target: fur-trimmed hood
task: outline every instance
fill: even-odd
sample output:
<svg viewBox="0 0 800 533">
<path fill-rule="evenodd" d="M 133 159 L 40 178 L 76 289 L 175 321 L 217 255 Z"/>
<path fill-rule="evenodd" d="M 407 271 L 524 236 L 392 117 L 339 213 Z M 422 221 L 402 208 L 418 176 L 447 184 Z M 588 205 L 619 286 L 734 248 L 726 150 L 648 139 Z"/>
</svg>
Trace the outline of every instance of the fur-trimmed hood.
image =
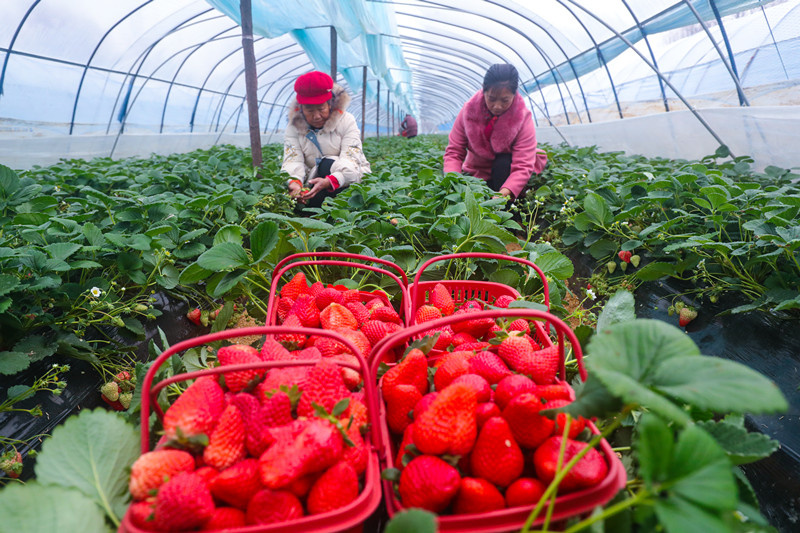
<svg viewBox="0 0 800 533">
<path fill-rule="evenodd" d="M 516 93 L 509 109 L 497 118 L 488 144 L 484 133 L 487 123 L 491 117 L 491 113 L 486 105 L 482 90 L 476 93 L 465 105 L 465 128 L 472 148 L 480 152 L 482 156 L 493 159 L 494 154 L 509 152 L 514 141 L 522 128 L 528 125 L 531 120 L 530 112 L 527 108 L 520 93 Z"/>
<path fill-rule="evenodd" d="M 332 90 L 333 96 L 333 105 L 331 114 L 322 129 L 323 132 L 330 132 L 334 130 L 345 112 L 351 101 L 351 97 L 341 85 L 335 83 Z M 289 104 L 289 111 L 288 113 L 289 123 L 295 126 L 301 135 L 305 135 L 309 131 L 309 126 L 300 110 L 300 106 L 294 96 Z"/>
</svg>

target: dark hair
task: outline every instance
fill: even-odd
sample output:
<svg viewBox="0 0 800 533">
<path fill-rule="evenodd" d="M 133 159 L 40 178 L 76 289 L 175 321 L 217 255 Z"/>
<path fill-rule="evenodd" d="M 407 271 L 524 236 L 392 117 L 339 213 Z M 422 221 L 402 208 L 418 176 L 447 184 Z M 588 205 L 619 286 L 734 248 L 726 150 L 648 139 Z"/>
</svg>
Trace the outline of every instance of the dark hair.
<svg viewBox="0 0 800 533">
<path fill-rule="evenodd" d="M 510 64 L 493 64 L 486 72 L 483 83 L 483 92 L 491 88 L 506 88 L 516 95 L 519 81 L 519 76 L 516 68 Z"/>
</svg>

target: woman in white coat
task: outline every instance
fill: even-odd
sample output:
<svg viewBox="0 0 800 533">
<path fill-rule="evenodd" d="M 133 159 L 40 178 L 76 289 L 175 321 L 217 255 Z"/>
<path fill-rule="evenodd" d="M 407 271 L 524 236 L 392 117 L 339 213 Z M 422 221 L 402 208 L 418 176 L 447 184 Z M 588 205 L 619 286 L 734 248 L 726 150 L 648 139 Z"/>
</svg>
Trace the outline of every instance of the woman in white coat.
<svg viewBox="0 0 800 533">
<path fill-rule="evenodd" d="M 359 127 L 353 115 L 346 111 L 351 97 L 329 75 L 317 70 L 298 76 L 294 86 L 296 95 L 289 108 L 289 122 L 285 134 L 283 163 L 281 169 L 291 176 L 287 183 L 290 195 L 311 207 L 319 207 L 325 198 L 334 196 L 351 184 L 360 182 L 364 174 L 372 170 L 363 153 Z"/>
</svg>

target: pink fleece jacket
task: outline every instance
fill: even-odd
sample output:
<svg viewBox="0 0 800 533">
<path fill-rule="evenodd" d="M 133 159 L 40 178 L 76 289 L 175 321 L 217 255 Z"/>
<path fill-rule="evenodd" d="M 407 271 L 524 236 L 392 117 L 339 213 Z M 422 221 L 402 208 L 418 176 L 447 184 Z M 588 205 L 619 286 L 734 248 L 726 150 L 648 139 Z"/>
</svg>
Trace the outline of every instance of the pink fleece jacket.
<svg viewBox="0 0 800 533">
<path fill-rule="evenodd" d="M 491 115 L 485 103 L 482 89 L 467 102 L 457 116 L 449 136 L 449 142 L 444 155 L 444 172 L 463 172 L 485 180 L 490 178 L 492 163 L 498 153 L 512 153 L 511 173 L 503 186 L 509 189 L 516 198 L 527 184 L 532 173 L 540 173 L 546 165 L 548 155 L 537 147 L 534 124 L 530 110 L 526 107 L 520 94 L 516 94 L 511 106 L 507 111 L 498 117 L 488 138 L 485 131 Z"/>
</svg>

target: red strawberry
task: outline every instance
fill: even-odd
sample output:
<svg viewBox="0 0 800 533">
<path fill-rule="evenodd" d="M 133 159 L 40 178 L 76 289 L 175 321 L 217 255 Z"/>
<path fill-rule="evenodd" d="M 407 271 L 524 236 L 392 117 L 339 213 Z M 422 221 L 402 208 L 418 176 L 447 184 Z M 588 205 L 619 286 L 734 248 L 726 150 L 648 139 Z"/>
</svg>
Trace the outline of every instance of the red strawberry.
<svg viewBox="0 0 800 533">
<path fill-rule="evenodd" d="M 620 251 L 618 254 L 619 259 L 625 263 L 629 263 L 631 262 L 632 252 L 630 251 Z"/>
<path fill-rule="evenodd" d="M 530 323 L 525 319 L 521 318 L 515 320 L 508 325 L 507 329 L 509 332 L 514 331 L 519 331 L 525 333 L 530 333 Z"/>
<path fill-rule="evenodd" d="M 308 360 L 317 361 L 322 359 L 322 354 L 320 350 L 315 346 L 308 346 L 302 349 L 291 352 L 290 353 L 292 360 Z"/>
<path fill-rule="evenodd" d="M 578 461 L 562 480 L 559 486 L 559 491 L 569 491 L 594 486 L 605 478 L 608 470 L 607 465 L 602 455 L 595 449 L 590 449 L 585 456 Z M 555 478 L 560 450 L 562 443 L 562 437 L 553 436 L 546 440 L 534 453 L 533 460 L 537 475 L 544 483 L 548 484 Z M 565 464 L 588 445 L 583 442 L 567 439 L 562 465 Z"/>
<path fill-rule="evenodd" d="M 386 390 L 399 384 L 412 384 L 424 395 L 428 390 L 428 369 L 426 357 L 420 350 L 415 348 L 411 350 L 400 362 L 388 370 L 384 375 L 381 382 L 381 389 L 385 395 Z"/>
<path fill-rule="evenodd" d="M 527 375 L 532 362 L 532 358 L 533 350 L 529 342 L 520 335 L 511 334 L 502 341 L 498 348 L 497 353 L 506 363 L 513 370 Z"/>
<path fill-rule="evenodd" d="M 480 433 L 470 456 L 470 464 L 473 475 L 483 478 L 502 487 L 507 486 L 522 474 L 524 466 L 523 453 L 514 438 L 507 422 L 502 417 L 495 417 L 486 421 Z"/>
<path fill-rule="evenodd" d="M 577 417 L 577 419 L 571 415 L 564 413 L 559 413 L 556 418 L 556 422 L 553 435 L 558 436 L 562 436 L 567 419 L 571 419 L 568 435 L 568 438 L 573 439 L 582 432 L 585 427 L 586 421 L 582 416 Z M 558 399 L 556 400 L 548 401 L 544 408 L 548 409 L 553 409 L 562 407 L 571 403 L 569 400 Z"/>
<path fill-rule="evenodd" d="M 506 507 L 531 506 L 536 504 L 544 493 L 546 488 L 540 481 L 534 478 L 519 478 L 507 487 L 505 494 L 506 503 Z"/>
<path fill-rule="evenodd" d="M 679 312 L 679 326 L 684 327 L 697 317 L 697 311 L 690 307 L 682 307 Z"/>
<path fill-rule="evenodd" d="M 297 407 L 298 416 L 312 417 L 315 412 L 313 404 L 318 404 L 330 413 L 335 405 L 349 394 L 342 377 L 341 371 L 338 365 L 329 360 L 323 359 L 310 369 L 301 387 L 303 392 Z"/>
<path fill-rule="evenodd" d="M 484 513 L 499 510 L 505 508 L 505 501 L 503 496 L 497 488 L 487 480 L 478 478 L 462 478 L 460 484 L 459 490 L 454 502 L 453 509 L 454 514 L 467 514 Z"/>
<path fill-rule="evenodd" d="M 335 328 L 332 330 L 352 343 L 363 357 L 368 358 L 371 350 L 371 346 L 370 342 L 364 333 L 357 330 L 345 328 Z M 350 353 L 349 349 L 345 348 L 343 353 Z"/>
<path fill-rule="evenodd" d="M 283 297 L 278 300 L 277 309 L 277 315 L 279 324 L 283 323 L 293 307 L 295 302 L 294 298 Z"/>
<path fill-rule="evenodd" d="M 377 320 L 367 320 L 361 324 L 361 330 L 366 336 L 372 346 L 390 334 L 391 331 L 389 323 Z"/>
<path fill-rule="evenodd" d="M 343 419 L 342 423 L 345 428 L 349 427 L 346 431 L 348 437 L 354 445 L 345 447 L 341 460 L 348 463 L 355 471 L 359 476 L 365 472 L 369 459 L 370 449 L 361 434 L 360 427 L 354 420 L 351 424 L 349 418 Z"/>
<path fill-rule="evenodd" d="M 465 332 L 461 332 L 453 335 L 452 342 L 454 346 L 459 346 L 466 343 L 472 343 L 477 342 L 477 339 Z"/>
<path fill-rule="evenodd" d="M 437 457 L 423 455 L 412 459 L 402 471 L 399 482 L 399 492 L 401 501 L 404 507 L 417 507 L 437 513 L 443 511 L 450 503 L 457 494 L 460 484 L 460 477 L 458 471 L 454 467 Z"/>
<path fill-rule="evenodd" d="M 154 524 L 158 530 L 169 531 L 177 531 L 188 530 L 202 526 L 213 514 L 215 508 L 212 496 L 204 480 L 195 474 L 186 472 L 181 472 L 173 477 L 159 488 L 155 505 L 155 519 Z"/>
<path fill-rule="evenodd" d="M 374 307 L 370 311 L 370 319 L 393 323 L 397 324 L 401 324 L 401 319 L 398 313 L 391 307 L 383 305 Z"/>
<path fill-rule="evenodd" d="M 308 327 L 315 328 L 320 326 L 320 312 L 316 305 L 314 298 L 309 294 L 302 294 L 298 296 L 289 312 L 289 315 L 296 315 L 303 327 Z"/>
<path fill-rule="evenodd" d="M 290 388 L 294 385 L 298 385 L 302 390 L 302 385 L 310 368 L 303 366 L 296 366 L 298 367 L 273 368 L 269 371 L 265 378 L 264 382 L 260 383 L 256 389 L 256 397 L 264 399 L 269 391 L 279 390 L 282 385 Z"/>
<path fill-rule="evenodd" d="M 149 498 L 148 500 L 136 501 L 131 504 L 128 511 L 128 516 L 131 522 L 134 526 L 147 531 L 152 531 L 154 527 L 155 498 Z"/>
<path fill-rule="evenodd" d="M 569 385 L 565 382 L 557 382 L 549 385 L 537 385 L 533 391 L 541 399 L 549 401 L 562 399 L 565 400 L 572 400 L 572 391 Z"/>
<path fill-rule="evenodd" d="M 491 385 L 497 384 L 506 377 L 513 375 L 499 356 L 487 351 L 481 351 L 469 359 L 469 372 L 483 377 Z"/>
<path fill-rule="evenodd" d="M 448 316 L 454 313 L 455 307 L 454 301 L 450 292 L 443 284 L 437 283 L 434 288 L 430 293 L 429 304 L 440 310 L 443 316 Z"/>
<path fill-rule="evenodd" d="M 388 389 L 384 395 L 384 399 L 386 403 L 386 417 L 388 426 L 391 431 L 397 434 L 402 434 L 407 426 L 411 424 L 412 420 L 410 414 L 421 399 L 422 395 L 415 386 L 408 384 L 401 384 Z"/>
<path fill-rule="evenodd" d="M 282 333 L 275 336 L 276 340 L 286 347 L 287 349 L 291 350 L 304 347 L 306 341 L 306 337 L 304 334 L 296 333 Z M 302 327 L 302 324 L 297 316 L 289 314 L 286 318 L 282 325 L 288 327 Z"/>
<path fill-rule="evenodd" d="M 263 488 L 260 481 L 259 460 L 250 458 L 243 460 L 220 472 L 209 482 L 209 488 L 214 498 L 227 504 L 244 510 L 248 502 L 257 492 Z"/>
<path fill-rule="evenodd" d="M 484 351 L 491 348 L 492 345 L 490 343 L 483 341 L 477 341 L 473 342 L 464 343 L 458 346 L 459 351 L 472 351 L 477 352 Z"/>
<path fill-rule="evenodd" d="M 204 525 L 202 531 L 210 531 L 225 530 L 246 527 L 246 518 L 245 514 L 242 510 L 230 507 L 217 507 L 211 517 Z"/>
<path fill-rule="evenodd" d="M 492 394 L 492 390 L 487 380 L 479 375 L 470 373 L 468 373 L 458 377 L 452 381 L 453 384 L 458 383 L 464 383 L 471 387 L 475 390 L 478 403 L 486 402 L 490 401 Z"/>
<path fill-rule="evenodd" d="M 451 325 L 454 333 L 465 332 L 471 335 L 477 339 L 483 337 L 495 324 L 494 320 L 490 318 L 482 318 L 478 319 L 466 319 Z M 480 310 L 480 303 L 471 300 L 469 308 L 462 306 L 462 308 L 453 314 L 466 317 Z"/>
<path fill-rule="evenodd" d="M 195 461 L 191 454 L 182 450 L 170 449 L 162 449 L 145 453 L 136 460 L 131 467 L 131 475 L 129 483 L 129 488 L 134 501 L 142 500 L 152 495 L 151 491 L 157 489 L 168 479 L 180 472 L 190 472 L 194 470 Z"/>
<path fill-rule="evenodd" d="M 309 287 L 304 272 L 298 272 L 295 276 L 280 289 L 280 296 L 295 299 L 301 294 L 305 294 L 309 292 Z"/>
<path fill-rule="evenodd" d="M 307 506 L 309 514 L 319 514 L 335 510 L 345 506 L 358 498 L 359 490 L 358 476 L 352 466 L 346 462 L 341 461 L 324 472 L 313 485 L 308 495 Z"/>
<path fill-rule="evenodd" d="M 354 390 L 361 384 L 362 380 L 361 375 L 358 370 L 342 365 L 339 365 L 345 385 L 348 390 Z M 354 366 L 356 368 L 360 368 L 359 361 L 356 356 L 349 353 L 342 353 L 330 357 L 331 360 L 340 363 L 347 363 Z"/>
<path fill-rule="evenodd" d="M 473 446 L 477 435 L 477 426 L 475 412 L 477 405 L 475 391 L 470 387 L 463 384 L 454 384 L 441 391 L 430 406 L 422 415 L 415 419 L 413 439 L 419 450 L 426 454 L 437 455 L 448 453 L 454 455 L 463 455 L 469 453 Z"/>
<path fill-rule="evenodd" d="M 422 305 L 416 310 L 413 323 L 419 324 L 442 318 L 442 312 L 437 308 L 431 305 Z"/>
<path fill-rule="evenodd" d="M 353 418 L 352 425 L 360 428 L 361 427 L 369 423 L 369 416 L 367 408 L 363 401 L 363 398 L 358 398 L 356 393 L 350 394 L 350 401 L 347 407 L 340 417 L 340 419 L 350 424 L 350 419 Z"/>
<path fill-rule="evenodd" d="M 534 382 L 526 376 L 518 374 L 514 374 L 506 377 L 499 382 L 495 390 L 495 395 L 494 399 L 500 409 L 504 409 L 512 399 L 521 394 L 527 392 L 536 392 L 536 386 Z"/>
<path fill-rule="evenodd" d="M 440 359 L 434 375 L 434 386 L 437 391 L 441 391 L 445 388 L 457 378 L 470 372 L 470 367 L 468 357 L 468 352 L 459 351 L 448 353 Z"/>
<path fill-rule="evenodd" d="M 325 358 L 348 352 L 347 347 L 341 342 L 332 338 L 319 335 L 313 336 L 314 342 L 314 347 L 318 349 L 322 356 Z"/>
<path fill-rule="evenodd" d="M 345 305 L 351 302 L 361 302 L 361 295 L 360 291 L 353 289 L 347 289 L 342 292 L 343 299 L 341 304 Z"/>
<path fill-rule="evenodd" d="M 249 363 L 258 363 L 262 361 L 258 351 L 251 346 L 239 344 L 233 344 L 235 345 L 220 347 L 217 353 L 217 358 L 221 366 L 225 366 Z M 239 392 L 261 380 L 266 372 L 266 369 L 254 369 L 248 370 L 229 372 L 225 374 L 225 383 L 228 389 L 233 392 Z"/>
<path fill-rule="evenodd" d="M 245 430 L 240 411 L 233 405 L 229 405 L 223 413 L 216 427 L 210 437 L 208 446 L 203 450 L 203 459 L 206 464 L 220 470 L 227 468 L 240 461 L 246 456 L 245 439 Z"/>
<path fill-rule="evenodd" d="M 349 302 L 345 304 L 345 307 L 352 312 L 357 321 L 359 325 L 363 325 L 366 321 L 370 319 L 370 313 L 363 303 L 359 302 Z"/>
<path fill-rule="evenodd" d="M 459 309 L 462 310 L 481 310 L 484 308 L 483 303 L 477 300 L 468 300 L 463 302 Z"/>
<path fill-rule="evenodd" d="M 501 411 L 496 403 L 490 401 L 488 402 L 479 403 L 476 409 L 476 420 L 479 433 L 486 421 L 493 417 L 501 417 Z"/>
<path fill-rule="evenodd" d="M 328 287 L 321 290 L 315 299 L 319 311 L 322 311 L 332 303 L 343 304 L 343 297 L 342 292 L 332 287 Z"/>
<path fill-rule="evenodd" d="M 330 303 L 320 314 L 320 321 L 322 329 L 332 330 L 340 328 L 356 330 L 359 324 L 352 312 L 342 305 L 334 303 Z"/>
<path fill-rule="evenodd" d="M 407 447 L 413 444 L 413 437 L 414 425 L 412 422 L 406 429 L 403 433 L 403 437 L 400 445 L 397 449 L 397 452 L 394 466 L 400 470 L 404 468 L 403 462 L 403 458 L 408 452 Z"/>
<path fill-rule="evenodd" d="M 512 399 L 502 412 L 502 416 L 507 422 L 515 439 L 520 446 L 528 448 L 536 448 L 551 435 L 555 426 L 555 422 L 538 413 L 544 408 L 539 398 L 534 393 L 524 393 Z"/>
<path fill-rule="evenodd" d="M 508 308 L 510 303 L 516 300 L 513 296 L 507 295 L 502 295 L 497 297 L 493 304 L 495 307 L 504 308 Z"/>
<path fill-rule="evenodd" d="M 309 294 L 315 298 L 316 299 L 319 294 L 325 289 L 325 285 L 320 281 L 317 281 L 312 284 L 309 289 Z"/>
<path fill-rule="evenodd" d="M 451 346 L 452 342 L 453 332 L 450 326 L 443 326 L 443 327 L 431 329 L 425 334 L 431 336 L 438 334 L 437 339 L 432 349 L 439 350 L 443 350 Z"/>
<path fill-rule="evenodd" d="M 186 315 L 187 319 L 193 323 L 197 325 L 201 325 L 201 317 L 202 311 L 198 308 L 194 308 L 189 311 Z"/>
<path fill-rule="evenodd" d="M 413 419 L 418 419 L 430 406 L 438 395 L 438 392 L 429 392 L 422 397 L 417 403 L 414 408 L 413 413 Z"/>
<path fill-rule="evenodd" d="M 194 470 L 194 474 L 200 477 L 208 484 L 219 474 L 218 470 L 210 466 L 202 466 Z"/>
<path fill-rule="evenodd" d="M 292 482 L 284 489 L 291 493 L 298 498 L 305 499 L 309 493 L 313 485 L 321 474 L 316 473 L 300 477 Z"/>
<path fill-rule="evenodd" d="M 272 438 L 266 430 L 272 424 L 268 424 L 261 404 L 256 397 L 248 393 L 240 393 L 231 397 L 229 401 L 231 405 L 235 406 L 240 412 L 245 432 L 245 447 L 249 454 L 258 457 L 272 442 Z M 289 421 L 291 421 L 291 411 L 289 411 Z"/>
<path fill-rule="evenodd" d="M 279 390 L 266 393 L 262 401 L 264 417 L 267 427 L 277 427 L 291 423 L 293 419 L 292 414 L 292 406 L 290 397 L 286 392 Z"/>
<path fill-rule="evenodd" d="M 267 337 L 259 353 L 259 357 L 264 361 L 292 360 L 290 352 L 285 347 L 270 336 Z"/>
<path fill-rule="evenodd" d="M 202 434 L 208 435 L 215 426 L 224 408 L 224 392 L 216 380 L 211 377 L 200 377 L 181 394 L 165 413 L 163 423 L 165 437 L 171 441 L 179 441 L 184 442 Z"/>
<path fill-rule="evenodd" d="M 302 505 L 298 498 L 288 491 L 282 490 L 274 490 L 264 489 L 255 494 L 248 504 L 246 512 L 246 520 L 248 525 L 265 524 L 274 524 L 299 518 L 304 515 Z"/>
<path fill-rule="evenodd" d="M 532 363 L 525 373 L 529 375 L 538 385 L 546 385 L 555 383 L 559 369 L 561 360 L 559 354 L 559 349 L 556 344 L 547 348 L 533 352 L 532 357 Z"/>
<path fill-rule="evenodd" d="M 259 460 L 260 471 L 262 484 L 269 489 L 277 489 L 287 486 L 293 481 L 305 475 L 323 471 L 340 460 L 343 453 L 343 439 L 341 433 L 327 421 L 315 418 L 308 422 L 303 430 L 294 439 L 290 436 L 280 439 L 263 454 Z"/>
</svg>

